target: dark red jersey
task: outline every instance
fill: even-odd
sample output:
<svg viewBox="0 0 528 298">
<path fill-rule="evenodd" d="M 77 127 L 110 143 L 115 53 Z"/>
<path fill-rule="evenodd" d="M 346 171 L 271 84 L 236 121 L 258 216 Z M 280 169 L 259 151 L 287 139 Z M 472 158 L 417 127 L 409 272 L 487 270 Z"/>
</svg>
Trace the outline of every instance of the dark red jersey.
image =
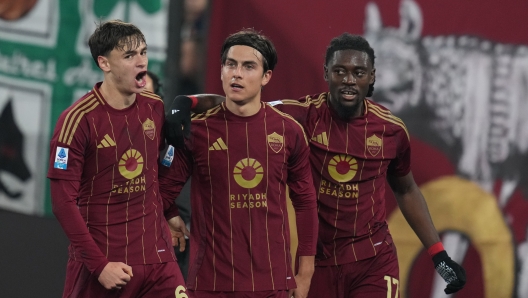
<svg viewBox="0 0 528 298">
<path fill-rule="evenodd" d="M 158 172 L 159 149 L 164 142 L 160 134 L 164 120 L 164 112 L 163 103 L 158 96 L 148 92 L 137 94 L 135 102 L 129 107 L 121 110 L 114 109 L 107 103 L 99 91 L 100 82 L 93 89 L 61 114 L 52 137 L 48 177 L 52 179 L 57 190 L 64 186 L 64 190 L 52 195 L 54 211 L 70 240 L 70 255 L 72 259 L 85 262 L 89 270 L 93 271 L 106 261 L 123 262 L 130 265 L 159 263 L 175 260 L 167 223 L 164 217 L 163 204 L 159 193 Z M 82 217 L 74 216 L 77 211 Z"/>
<path fill-rule="evenodd" d="M 310 158 L 313 178 L 317 193 L 319 221 L 319 235 L 316 261 L 318 265 L 337 265 L 357 261 L 377 255 L 378 247 L 383 241 L 392 242 L 386 222 L 385 203 L 386 175 L 404 176 L 410 172 L 410 150 L 409 135 L 403 122 L 384 107 L 368 99 L 364 100 L 365 111 L 362 115 L 349 121 L 342 121 L 328 106 L 328 92 L 313 96 L 307 96 L 297 100 L 283 100 L 269 103 L 282 111 L 291 115 L 302 124 L 310 141 Z"/>
<path fill-rule="evenodd" d="M 296 287 L 291 267 L 290 238 L 286 203 L 288 187 L 296 215 L 299 238 L 298 254 L 304 256 L 315 255 L 317 232 L 317 220 L 315 194 L 309 164 L 309 151 L 308 142 L 301 126 L 294 119 L 263 103 L 259 113 L 249 117 L 240 117 L 230 112 L 223 104 L 202 114 L 195 115 L 192 120 L 192 134 L 186 150 L 176 150 L 172 167 L 160 166 L 160 189 L 164 198 L 174 198 L 191 174 L 191 248 L 190 264 L 187 287 L 194 290 L 215 291 L 258 291 L 290 289 Z"/>
</svg>

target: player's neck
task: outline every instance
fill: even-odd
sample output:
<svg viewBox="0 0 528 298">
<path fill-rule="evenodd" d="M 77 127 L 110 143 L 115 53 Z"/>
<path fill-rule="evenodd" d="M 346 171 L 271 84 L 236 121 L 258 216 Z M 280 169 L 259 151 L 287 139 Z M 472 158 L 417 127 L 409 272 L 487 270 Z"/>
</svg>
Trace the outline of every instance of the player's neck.
<svg viewBox="0 0 528 298">
<path fill-rule="evenodd" d="M 100 86 L 99 90 L 103 96 L 105 101 L 113 108 L 119 110 L 124 109 L 132 105 L 135 101 L 136 97 L 136 93 L 127 94 L 121 91 L 114 84 L 103 81 L 102 85 Z"/>
<path fill-rule="evenodd" d="M 226 97 L 226 102 L 225 100 L 226 107 L 229 111 L 236 115 L 243 117 L 248 117 L 254 115 L 258 113 L 261 107 L 261 103 L 260 96 L 255 97 L 255 98 L 243 101 L 234 101 Z"/>
</svg>

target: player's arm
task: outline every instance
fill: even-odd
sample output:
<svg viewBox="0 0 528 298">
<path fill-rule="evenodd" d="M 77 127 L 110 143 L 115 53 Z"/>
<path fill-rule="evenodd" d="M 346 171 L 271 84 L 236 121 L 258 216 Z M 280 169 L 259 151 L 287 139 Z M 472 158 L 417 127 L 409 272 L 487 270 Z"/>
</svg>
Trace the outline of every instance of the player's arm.
<svg viewBox="0 0 528 298">
<path fill-rule="evenodd" d="M 297 254 L 299 257 L 299 268 L 295 277 L 298 286 L 293 292 L 294 297 L 306 297 L 308 292 L 314 270 L 314 265 L 316 249 L 316 244 L 318 232 L 318 221 L 316 197 L 315 189 L 313 183 L 309 159 L 309 149 L 307 140 L 301 127 L 298 125 L 297 130 L 295 147 L 288 161 L 288 185 L 290 188 L 290 197 L 295 211 L 298 236 L 298 247 Z"/>
<path fill-rule="evenodd" d="M 89 232 L 76 204 L 76 200 L 80 183 L 79 181 L 74 181 L 58 179 L 51 179 L 50 184 L 52 203 L 52 211 L 59 222 L 75 251 L 79 252 L 84 264 L 90 272 L 97 276 L 101 284 L 107 289 L 118 289 L 126 285 L 132 276 L 132 268 L 124 263 L 118 262 L 109 262 L 96 244 Z"/>
<path fill-rule="evenodd" d="M 428 251 L 433 260 L 435 268 L 448 284 L 445 290 L 447 294 L 453 293 L 463 288 L 466 281 L 465 270 L 448 256 L 441 243 L 438 233 L 433 224 L 426 202 L 413 177 L 412 172 L 402 176 L 387 175 L 387 180 L 394 193 L 400 209 L 405 218 L 424 246 Z"/>
<path fill-rule="evenodd" d="M 165 115 L 165 132 L 167 143 L 174 146 L 176 148 L 183 148 L 184 146 L 185 138 L 189 138 L 191 122 L 191 112 L 196 113 L 202 113 L 226 100 L 224 96 L 212 94 L 200 94 L 198 95 L 180 95 L 167 104 Z"/>
<path fill-rule="evenodd" d="M 170 144 L 159 166 L 159 186 L 164 208 L 164 215 L 168 222 L 172 237 L 172 246 L 179 246 L 180 251 L 184 251 L 186 246 L 185 236 L 190 236 L 185 224 L 179 215 L 178 209 L 174 199 L 178 197 L 182 189 L 192 173 L 192 157 L 190 152 L 186 149 L 176 149 Z"/>
</svg>

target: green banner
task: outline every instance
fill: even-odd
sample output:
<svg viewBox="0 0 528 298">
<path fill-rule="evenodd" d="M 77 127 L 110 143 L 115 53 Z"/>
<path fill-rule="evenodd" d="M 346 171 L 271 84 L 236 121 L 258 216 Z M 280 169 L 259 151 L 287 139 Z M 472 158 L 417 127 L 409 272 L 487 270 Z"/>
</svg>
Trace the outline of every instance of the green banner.
<svg viewBox="0 0 528 298">
<path fill-rule="evenodd" d="M 51 207 L 48 181 L 46 177 L 49 157 L 49 141 L 57 119 L 61 112 L 93 87 L 95 83 L 102 80 L 102 73 L 95 64 L 90 54 L 87 41 L 99 22 L 112 19 L 118 19 L 135 24 L 141 29 L 145 36 L 148 44 L 149 70 L 161 74 L 167 46 L 167 32 L 168 0 L 81 0 L 77 1 L 41 0 L 34 1 L 8 0 L 18 5 L 7 5 L 0 9 L 0 208 L 28 214 L 45 215 L 51 214 Z"/>
</svg>

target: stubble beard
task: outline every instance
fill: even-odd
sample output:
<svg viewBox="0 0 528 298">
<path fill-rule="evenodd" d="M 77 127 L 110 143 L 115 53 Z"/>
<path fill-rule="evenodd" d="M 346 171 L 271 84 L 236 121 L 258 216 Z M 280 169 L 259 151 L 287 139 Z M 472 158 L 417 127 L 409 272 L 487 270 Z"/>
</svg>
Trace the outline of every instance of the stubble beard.
<svg viewBox="0 0 528 298">
<path fill-rule="evenodd" d="M 333 100 L 335 101 L 331 101 L 331 103 L 332 107 L 341 119 L 346 121 L 351 119 L 355 117 L 356 115 L 360 115 L 358 111 L 362 106 L 360 102 L 358 102 L 352 105 L 344 105 L 341 101 L 337 100 Z"/>
</svg>

